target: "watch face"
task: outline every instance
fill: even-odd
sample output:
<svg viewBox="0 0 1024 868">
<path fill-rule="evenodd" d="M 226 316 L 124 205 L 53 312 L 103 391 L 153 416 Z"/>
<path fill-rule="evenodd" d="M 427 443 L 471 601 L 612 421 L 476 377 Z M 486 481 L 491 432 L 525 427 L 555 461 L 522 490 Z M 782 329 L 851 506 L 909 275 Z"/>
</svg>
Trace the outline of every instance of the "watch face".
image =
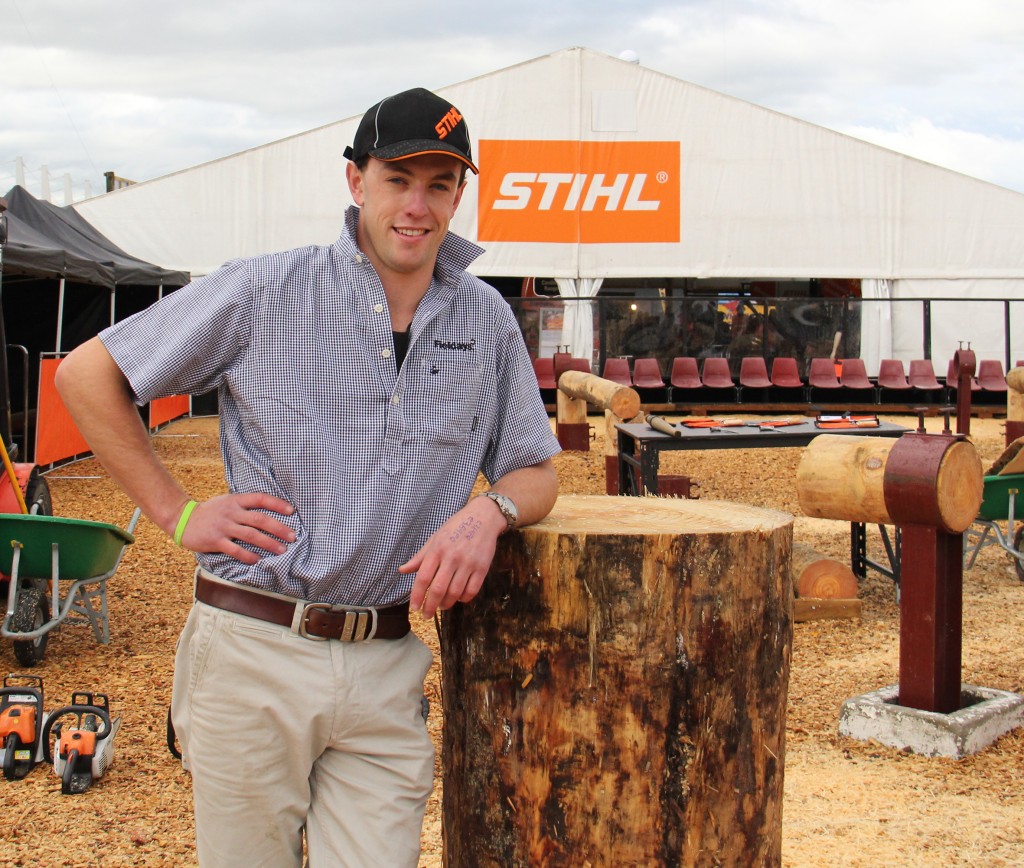
<svg viewBox="0 0 1024 868">
<path fill-rule="evenodd" d="M 518 517 L 518 511 L 513 501 L 506 496 L 496 492 L 488 492 L 486 496 L 493 500 L 498 506 L 508 523 L 510 528 L 514 525 Z"/>
</svg>

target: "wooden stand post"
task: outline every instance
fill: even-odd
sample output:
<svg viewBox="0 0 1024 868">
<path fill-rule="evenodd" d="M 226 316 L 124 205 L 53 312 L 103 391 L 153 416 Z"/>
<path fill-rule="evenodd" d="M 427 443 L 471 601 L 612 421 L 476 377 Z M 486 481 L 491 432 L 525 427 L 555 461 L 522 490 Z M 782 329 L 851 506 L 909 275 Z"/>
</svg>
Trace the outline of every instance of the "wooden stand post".
<svg viewBox="0 0 1024 868">
<path fill-rule="evenodd" d="M 580 398 L 573 398 L 559 388 L 556 392 L 556 436 L 562 449 L 569 451 L 589 451 L 590 431 L 587 412 L 587 401 Z"/>
<path fill-rule="evenodd" d="M 441 635 L 445 727 L 443 744 L 445 865 L 450 866 L 766 865 L 780 865 L 786 702 L 792 637 L 791 516 L 741 505 L 707 501 L 563 496 L 546 520 L 501 538 L 495 565 L 476 601 L 444 613 Z"/>
</svg>

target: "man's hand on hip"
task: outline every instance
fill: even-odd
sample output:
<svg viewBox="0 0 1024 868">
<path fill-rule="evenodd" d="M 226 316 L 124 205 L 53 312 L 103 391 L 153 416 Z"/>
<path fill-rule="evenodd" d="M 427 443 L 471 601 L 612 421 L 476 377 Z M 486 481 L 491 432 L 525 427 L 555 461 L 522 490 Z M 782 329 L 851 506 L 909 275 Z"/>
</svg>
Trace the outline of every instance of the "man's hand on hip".
<svg viewBox="0 0 1024 868">
<path fill-rule="evenodd" d="M 259 555 L 238 544 L 243 542 L 272 554 L 284 554 L 287 544 L 296 540 L 294 531 L 271 514 L 291 515 L 295 510 L 290 503 L 268 494 L 258 493 L 221 495 L 199 504 L 193 510 L 181 538 L 183 547 L 200 552 L 220 552 L 249 565 L 259 562 Z"/>
</svg>

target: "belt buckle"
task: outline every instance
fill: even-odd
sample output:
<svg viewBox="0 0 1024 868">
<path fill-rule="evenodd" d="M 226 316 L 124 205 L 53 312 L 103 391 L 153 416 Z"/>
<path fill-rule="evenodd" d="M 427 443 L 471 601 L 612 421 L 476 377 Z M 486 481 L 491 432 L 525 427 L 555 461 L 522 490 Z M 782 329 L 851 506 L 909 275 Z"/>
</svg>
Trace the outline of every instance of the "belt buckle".
<svg viewBox="0 0 1024 868">
<path fill-rule="evenodd" d="M 312 641 L 327 641 L 332 637 L 314 635 L 308 632 L 307 628 L 310 612 L 315 609 L 345 615 L 338 641 L 345 642 L 367 641 L 375 636 L 378 624 L 378 616 L 376 608 L 354 608 L 323 603 L 311 602 L 304 606 L 298 629 L 299 635 Z"/>
</svg>

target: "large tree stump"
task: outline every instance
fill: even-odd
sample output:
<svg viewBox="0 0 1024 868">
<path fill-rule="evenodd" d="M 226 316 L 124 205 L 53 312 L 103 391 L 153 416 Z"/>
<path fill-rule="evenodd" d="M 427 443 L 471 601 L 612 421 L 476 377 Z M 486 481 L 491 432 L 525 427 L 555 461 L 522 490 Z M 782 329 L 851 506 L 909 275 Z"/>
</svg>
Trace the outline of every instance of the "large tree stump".
<svg viewBox="0 0 1024 868">
<path fill-rule="evenodd" d="M 444 829 L 446 866 L 780 865 L 786 703 L 792 635 L 791 516 L 747 506 L 709 501 L 582 496 L 561 498 L 546 520 L 502 537 L 494 567 L 475 601 L 446 612 L 442 620 Z"/>
</svg>

